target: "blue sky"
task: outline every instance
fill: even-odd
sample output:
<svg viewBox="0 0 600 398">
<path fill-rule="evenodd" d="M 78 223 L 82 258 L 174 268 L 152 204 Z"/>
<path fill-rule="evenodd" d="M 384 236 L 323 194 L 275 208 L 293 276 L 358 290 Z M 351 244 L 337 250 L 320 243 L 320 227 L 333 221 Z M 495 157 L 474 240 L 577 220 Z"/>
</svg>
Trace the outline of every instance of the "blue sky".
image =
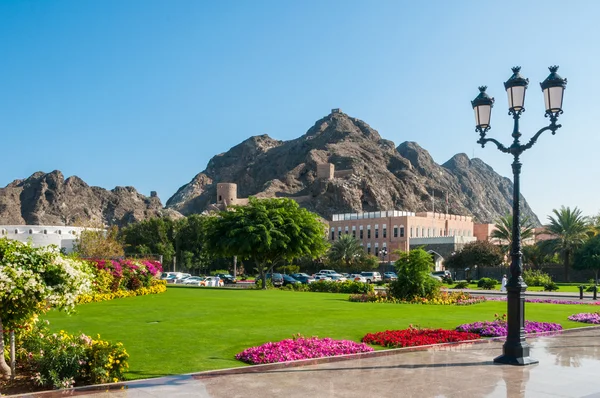
<svg viewBox="0 0 600 398">
<path fill-rule="evenodd" d="M 66 176 L 77 175 L 89 184 L 108 188 L 131 185 L 147 196 L 154 189 L 164 202 L 205 167 L 209 159 L 253 135 L 266 134 L 283 141 L 298 137 L 335 107 L 370 124 L 392 142 L 417 141 L 440 164 L 459 152 L 482 159 L 502 175 L 511 177 L 511 158 L 491 147 L 478 147 L 470 101 L 478 94 L 477 86 L 485 84 L 496 99 L 490 135 L 508 144 L 512 128 L 502 83 L 511 75 L 510 66 L 522 65 L 522 74 L 531 79 L 521 129 L 525 140 L 546 124 L 539 82 L 547 78 L 549 65 L 560 65 L 559 74 L 569 79 L 559 133 L 541 137 L 536 146 L 522 156 L 522 192 L 543 223 L 554 208 L 579 206 L 587 216 L 599 213 L 598 123 L 600 43 L 600 1 L 426 1 L 166 1 L 140 0 L 50 1 L 2 0 L 0 4 L 0 88 L 1 186 L 39 171 L 61 170 Z"/>
</svg>

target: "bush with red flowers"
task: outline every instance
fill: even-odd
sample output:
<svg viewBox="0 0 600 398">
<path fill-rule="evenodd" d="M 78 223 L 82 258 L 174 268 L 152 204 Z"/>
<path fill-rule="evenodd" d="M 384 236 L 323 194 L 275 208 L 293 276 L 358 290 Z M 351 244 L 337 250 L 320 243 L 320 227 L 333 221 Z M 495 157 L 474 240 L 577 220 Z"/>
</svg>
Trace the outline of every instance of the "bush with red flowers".
<svg viewBox="0 0 600 398">
<path fill-rule="evenodd" d="M 361 341 L 370 344 L 393 348 L 420 346 L 426 345 L 474 340 L 479 339 L 479 335 L 474 333 L 462 332 L 452 330 L 436 329 L 422 329 L 410 326 L 408 329 L 398 330 L 387 330 L 383 332 L 370 333 L 364 336 Z"/>
</svg>

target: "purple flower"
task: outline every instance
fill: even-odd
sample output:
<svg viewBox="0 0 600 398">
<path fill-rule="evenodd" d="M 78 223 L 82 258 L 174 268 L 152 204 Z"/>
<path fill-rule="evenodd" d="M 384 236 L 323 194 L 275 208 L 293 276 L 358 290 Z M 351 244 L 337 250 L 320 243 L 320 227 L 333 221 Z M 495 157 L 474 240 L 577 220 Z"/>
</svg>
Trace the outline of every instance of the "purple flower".
<svg viewBox="0 0 600 398">
<path fill-rule="evenodd" d="M 525 301 L 532 303 L 541 303 L 560 304 L 564 304 L 595 305 L 600 305 L 600 301 L 590 302 L 583 302 L 567 300 L 545 299 L 536 299 L 526 298 Z M 490 301 L 506 301 L 506 297 L 488 297 L 487 300 Z"/>
<path fill-rule="evenodd" d="M 316 337 L 306 338 L 299 336 L 292 339 L 288 339 L 277 342 L 271 342 L 255 347 L 251 347 L 236 355 L 235 358 L 244 362 L 252 364 L 263 364 L 305 359 L 326 357 L 349 354 L 373 351 L 373 348 L 363 343 L 358 343 L 346 340 L 335 340 L 328 338 L 320 339 Z"/>
<path fill-rule="evenodd" d="M 506 321 L 499 319 L 493 321 L 486 321 L 460 325 L 455 329 L 458 331 L 476 333 L 484 337 L 492 337 L 507 336 L 507 328 Z M 529 321 L 525 320 L 525 334 L 558 331 L 562 330 L 562 326 L 560 324 L 552 323 Z"/>
<path fill-rule="evenodd" d="M 595 312 L 597 313 L 580 313 L 569 316 L 568 319 L 572 321 L 585 323 L 596 324 L 600 324 L 600 312 Z"/>
</svg>

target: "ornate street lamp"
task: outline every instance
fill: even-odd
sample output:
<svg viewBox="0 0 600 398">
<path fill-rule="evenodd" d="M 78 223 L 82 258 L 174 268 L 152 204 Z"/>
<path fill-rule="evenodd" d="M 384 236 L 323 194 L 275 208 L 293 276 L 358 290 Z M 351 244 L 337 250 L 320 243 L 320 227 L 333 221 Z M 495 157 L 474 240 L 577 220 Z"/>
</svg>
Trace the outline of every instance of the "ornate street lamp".
<svg viewBox="0 0 600 398">
<path fill-rule="evenodd" d="M 506 341 L 503 346 L 503 354 L 493 360 L 498 363 L 524 366 L 539 362 L 529 356 L 530 347 L 525 339 L 524 320 L 525 300 L 524 293 L 527 287 L 522 278 L 521 228 L 520 217 L 520 178 L 521 164 L 519 160 L 520 155 L 534 145 L 541 134 L 548 130 L 554 135 L 561 125 L 556 123 L 559 115 L 563 113 L 562 108 L 562 102 L 567 80 L 562 78 L 557 74 L 558 66 L 549 67 L 551 73 L 541 84 L 545 102 L 545 116 L 550 118 L 550 124 L 540 130 L 525 144 L 520 144 L 519 118 L 525 110 L 524 105 L 525 93 L 528 86 L 528 79 L 523 78 L 520 74 L 520 67 L 512 68 L 513 74 L 504 84 L 508 96 L 509 106 L 509 114 L 514 118 L 513 142 L 510 146 L 506 147 L 493 138 L 486 138 L 486 134 L 490 129 L 491 110 L 495 100 L 487 95 L 485 86 L 479 87 L 480 93 L 472 102 L 472 106 L 475 112 L 476 122 L 476 130 L 480 135 L 478 142 L 483 147 L 489 142 L 494 143 L 501 152 L 513 155 L 514 159 L 512 164 L 513 176 L 513 219 L 510 278 L 507 284 L 507 326 L 508 332 Z"/>
<path fill-rule="evenodd" d="M 385 258 L 388 254 L 387 247 L 382 247 L 382 248 L 379 252 L 379 253 L 381 256 L 383 261 L 385 262 Z"/>
</svg>

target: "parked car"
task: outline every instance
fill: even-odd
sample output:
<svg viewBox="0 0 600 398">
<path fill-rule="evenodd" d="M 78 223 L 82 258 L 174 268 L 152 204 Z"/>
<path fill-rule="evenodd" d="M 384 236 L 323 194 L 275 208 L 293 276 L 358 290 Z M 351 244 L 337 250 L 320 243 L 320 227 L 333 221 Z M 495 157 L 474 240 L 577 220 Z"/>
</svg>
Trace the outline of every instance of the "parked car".
<svg viewBox="0 0 600 398">
<path fill-rule="evenodd" d="M 332 270 L 321 270 L 317 273 L 320 274 L 327 275 L 331 275 L 335 274 L 339 275 L 336 271 Z"/>
<path fill-rule="evenodd" d="M 204 280 L 200 282 L 200 286 L 211 287 L 216 287 L 223 286 L 223 282 L 219 277 L 215 276 L 209 276 L 204 279 Z"/>
<path fill-rule="evenodd" d="M 282 275 L 283 279 L 283 286 L 284 286 L 292 284 L 300 284 L 302 283 L 289 275 L 284 274 Z"/>
<path fill-rule="evenodd" d="M 315 279 L 311 276 L 305 273 L 297 273 L 295 274 L 291 274 L 292 277 L 298 281 L 304 284 L 315 282 Z"/>
<path fill-rule="evenodd" d="M 219 278 L 223 280 L 224 284 L 235 284 L 236 282 L 235 278 L 232 275 L 228 274 L 216 274 Z"/>
<path fill-rule="evenodd" d="M 188 278 L 187 278 L 182 281 L 183 284 L 188 285 L 195 285 L 200 286 L 200 283 L 205 279 L 204 277 L 196 276 L 192 276 Z"/>
<path fill-rule="evenodd" d="M 268 280 L 270 279 L 274 287 L 280 287 L 282 286 L 284 281 L 283 276 L 282 274 L 278 273 L 272 273 L 274 274 L 267 273 L 266 275 L 266 279 Z M 256 281 L 258 282 L 261 279 L 257 277 Z"/>
<path fill-rule="evenodd" d="M 348 274 L 350 275 L 346 278 L 349 280 L 357 282 L 367 283 L 367 279 L 363 276 L 359 274 Z"/>
<path fill-rule="evenodd" d="M 378 272 L 361 272 L 361 275 L 365 277 L 367 281 L 367 283 L 374 283 L 382 281 L 382 278 L 380 273 Z"/>
<path fill-rule="evenodd" d="M 452 283 L 452 276 L 450 271 L 446 270 L 442 271 L 436 271 L 431 273 L 431 275 L 438 277 L 444 282 L 448 283 Z"/>
<path fill-rule="evenodd" d="M 384 282 L 389 282 L 396 281 L 398 278 L 397 274 L 393 272 L 384 272 L 383 279 Z"/>
<path fill-rule="evenodd" d="M 329 276 L 327 276 L 323 274 L 316 274 L 314 277 L 315 281 L 330 281 L 333 279 Z"/>
<path fill-rule="evenodd" d="M 180 273 L 177 277 L 174 283 L 181 283 L 186 279 L 192 276 L 188 273 Z"/>
<path fill-rule="evenodd" d="M 330 275 L 330 276 L 333 281 L 339 282 L 343 282 L 347 280 L 347 278 L 339 274 Z"/>
</svg>

